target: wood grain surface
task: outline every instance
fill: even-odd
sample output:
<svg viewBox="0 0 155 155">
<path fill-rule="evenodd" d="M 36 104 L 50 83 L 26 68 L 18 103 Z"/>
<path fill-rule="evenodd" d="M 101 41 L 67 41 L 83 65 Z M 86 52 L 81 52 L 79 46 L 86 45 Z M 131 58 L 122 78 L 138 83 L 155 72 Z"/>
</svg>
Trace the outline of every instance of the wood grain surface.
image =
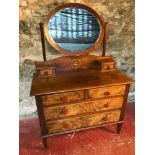
<svg viewBox="0 0 155 155">
<path fill-rule="evenodd" d="M 105 87 L 93 89 L 88 90 L 88 91 L 89 98 L 93 98 L 91 99 L 95 98 L 108 97 L 117 95 L 121 95 L 125 94 L 125 85 L 118 85 L 120 86 L 106 87 Z"/>
<path fill-rule="evenodd" d="M 116 97 L 118 98 L 114 98 L 102 100 L 98 100 L 90 102 L 83 102 L 72 105 L 59 106 L 53 107 L 44 108 L 44 113 L 46 121 L 48 119 L 52 119 L 61 117 L 77 115 L 85 113 L 100 111 L 114 109 L 121 108 L 122 106 L 123 101 L 123 97 Z"/>
<path fill-rule="evenodd" d="M 43 97 L 43 104 L 46 105 L 57 104 L 61 104 L 70 102 L 79 101 L 84 99 L 84 91 L 75 91 L 73 92 L 69 92 L 57 94 L 43 96 L 42 99 Z"/>
<path fill-rule="evenodd" d="M 97 114 L 92 115 L 88 116 L 81 117 L 68 119 L 66 120 L 61 120 L 57 121 L 49 122 L 47 124 L 48 133 L 53 133 L 65 131 L 72 129 L 76 129 L 78 128 L 91 126 L 96 125 L 107 123 L 118 121 L 120 116 L 120 110 L 115 110 L 117 111 L 108 112 Z"/>
<path fill-rule="evenodd" d="M 78 70 L 96 69 L 99 70 L 105 70 L 106 67 L 111 65 L 114 66 L 116 62 L 111 58 L 113 57 L 108 56 L 104 57 L 92 55 L 84 55 L 80 56 L 64 56 L 60 57 L 50 60 L 44 62 L 44 61 L 35 61 L 36 71 L 40 71 L 38 70 L 53 67 L 55 68 L 55 73 L 58 74 L 61 72 L 71 71 Z M 76 61 L 78 61 L 79 66 L 77 68 L 74 66 Z"/>
<path fill-rule="evenodd" d="M 107 72 L 102 72 L 94 70 L 85 70 L 87 71 L 83 71 L 77 72 L 79 71 L 63 73 L 54 77 L 35 77 L 34 75 L 32 82 L 30 94 L 31 96 L 51 94 L 54 93 L 58 93 L 62 92 L 79 90 L 86 89 L 94 88 L 98 87 L 113 86 L 123 84 L 130 84 L 134 82 L 130 79 L 120 71 L 118 70 L 111 71 Z"/>
</svg>

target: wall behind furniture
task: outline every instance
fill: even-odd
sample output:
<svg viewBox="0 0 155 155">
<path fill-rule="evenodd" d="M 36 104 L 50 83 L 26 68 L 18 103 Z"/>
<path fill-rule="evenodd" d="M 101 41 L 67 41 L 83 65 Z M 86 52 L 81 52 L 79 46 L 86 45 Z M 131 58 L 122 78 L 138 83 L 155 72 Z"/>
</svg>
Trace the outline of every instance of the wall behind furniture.
<svg viewBox="0 0 155 155">
<path fill-rule="evenodd" d="M 44 21 L 49 11 L 54 8 L 58 6 L 69 2 L 82 3 L 87 5 L 91 7 L 99 13 L 103 18 L 104 16 L 105 21 L 109 22 L 109 37 L 108 44 L 107 55 L 112 55 L 117 62 L 117 67 L 124 71 L 128 76 L 134 79 L 134 75 L 135 71 L 134 62 L 135 49 L 134 44 L 135 40 L 134 17 L 134 0 L 19 0 L 19 35 L 20 43 L 19 41 L 20 51 L 20 100 L 19 98 L 20 106 L 20 117 L 23 118 L 36 115 L 36 108 L 34 100 L 34 97 L 29 97 L 30 86 L 33 73 L 35 70 L 34 65 L 34 61 L 42 60 L 42 49 L 40 40 L 40 36 L 39 23 Z M 59 57 L 61 54 L 46 43 L 47 49 L 47 55 L 48 59 L 53 59 L 51 58 Z M 129 96 L 129 100 L 134 100 L 134 85 L 132 85 Z M 95 52 L 92 54 L 100 54 L 100 52 Z"/>
</svg>

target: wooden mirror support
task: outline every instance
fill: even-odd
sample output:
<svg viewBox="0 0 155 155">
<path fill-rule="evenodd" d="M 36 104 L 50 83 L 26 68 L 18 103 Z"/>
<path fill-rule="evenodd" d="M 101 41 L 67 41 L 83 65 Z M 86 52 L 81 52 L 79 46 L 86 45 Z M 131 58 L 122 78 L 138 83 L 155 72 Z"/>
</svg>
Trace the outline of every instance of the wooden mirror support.
<svg viewBox="0 0 155 155">
<path fill-rule="evenodd" d="M 40 35 L 41 33 L 40 37 L 41 36 L 42 50 L 43 60 L 46 61 L 46 52 L 45 43 L 44 32 L 43 23 L 40 23 Z"/>
<path fill-rule="evenodd" d="M 31 86 L 30 95 L 35 96 L 39 119 L 41 132 L 41 137 L 45 148 L 47 148 L 47 138 L 51 136 L 83 130 L 110 125 L 116 125 L 116 133 L 119 134 L 122 126 L 124 115 L 125 106 L 127 101 L 130 85 L 134 82 L 123 73 L 116 68 L 116 61 L 113 60 L 111 56 L 105 56 L 108 36 L 108 23 L 101 19 L 101 17 L 91 8 L 82 4 L 70 3 L 58 7 L 51 11 L 50 12 L 44 24 L 40 24 L 42 48 L 44 61 L 35 61 L 36 71 L 33 77 Z M 50 17 L 60 10 L 69 7 L 80 7 L 84 8 L 93 14 L 98 20 L 100 24 L 100 36 L 93 46 L 85 50 L 75 52 L 71 52 L 61 48 L 48 36 L 47 27 L 48 21 Z M 45 40 L 45 35 L 47 40 L 55 49 L 63 53 L 65 55 L 48 61 L 46 57 Z M 103 49 L 102 56 L 89 55 L 87 54 L 102 45 Z"/>
</svg>

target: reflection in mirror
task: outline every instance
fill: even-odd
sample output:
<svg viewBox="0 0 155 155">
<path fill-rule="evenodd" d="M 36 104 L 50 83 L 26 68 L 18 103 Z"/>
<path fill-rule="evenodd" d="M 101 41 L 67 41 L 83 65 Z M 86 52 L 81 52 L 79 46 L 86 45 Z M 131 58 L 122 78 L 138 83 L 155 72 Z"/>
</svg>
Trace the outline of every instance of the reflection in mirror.
<svg viewBox="0 0 155 155">
<path fill-rule="evenodd" d="M 56 44 L 60 47 L 66 50 L 73 52 L 81 51 L 91 47 L 97 40 L 99 38 L 100 32 L 100 26 L 98 21 L 96 18 L 96 17 L 86 10 L 82 8 L 66 8 L 62 10 L 61 10 L 51 17 L 48 24 L 48 33 L 51 39 L 53 39 Z"/>
</svg>

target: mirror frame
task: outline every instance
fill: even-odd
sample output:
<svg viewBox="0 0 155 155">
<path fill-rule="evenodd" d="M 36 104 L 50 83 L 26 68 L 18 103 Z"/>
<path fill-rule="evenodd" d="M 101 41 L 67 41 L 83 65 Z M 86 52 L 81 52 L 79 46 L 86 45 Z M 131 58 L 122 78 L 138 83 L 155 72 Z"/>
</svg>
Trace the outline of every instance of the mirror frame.
<svg viewBox="0 0 155 155">
<path fill-rule="evenodd" d="M 57 50 L 66 55 L 73 56 L 78 56 L 89 53 L 90 52 L 99 47 L 102 42 L 104 35 L 104 22 L 100 15 L 95 11 L 91 8 L 83 4 L 77 3 L 66 3 L 68 4 L 64 4 L 55 8 L 56 9 L 51 10 L 47 16 L 47 17 L 44 23 L 44 32 L 47 39 L 51 46 L 52 46 Z M 49 34 L 48 33 L 48 23 L 52 16 L 54 16 L 57 12 L 66 8 L 73 8 L 71 7 L 82 8 L 88 11 L 97 18 L 98 22 L 100 26 L 100 34 L 96 42 L 91 47 L 84 50 L 76 51 L 77 52 L 72 52 L 69 50 L 65 50 L 67 49 L 62 48 L 56 44 L 56 42 L 52 39 L 51 38 Z"/>
</svg>

